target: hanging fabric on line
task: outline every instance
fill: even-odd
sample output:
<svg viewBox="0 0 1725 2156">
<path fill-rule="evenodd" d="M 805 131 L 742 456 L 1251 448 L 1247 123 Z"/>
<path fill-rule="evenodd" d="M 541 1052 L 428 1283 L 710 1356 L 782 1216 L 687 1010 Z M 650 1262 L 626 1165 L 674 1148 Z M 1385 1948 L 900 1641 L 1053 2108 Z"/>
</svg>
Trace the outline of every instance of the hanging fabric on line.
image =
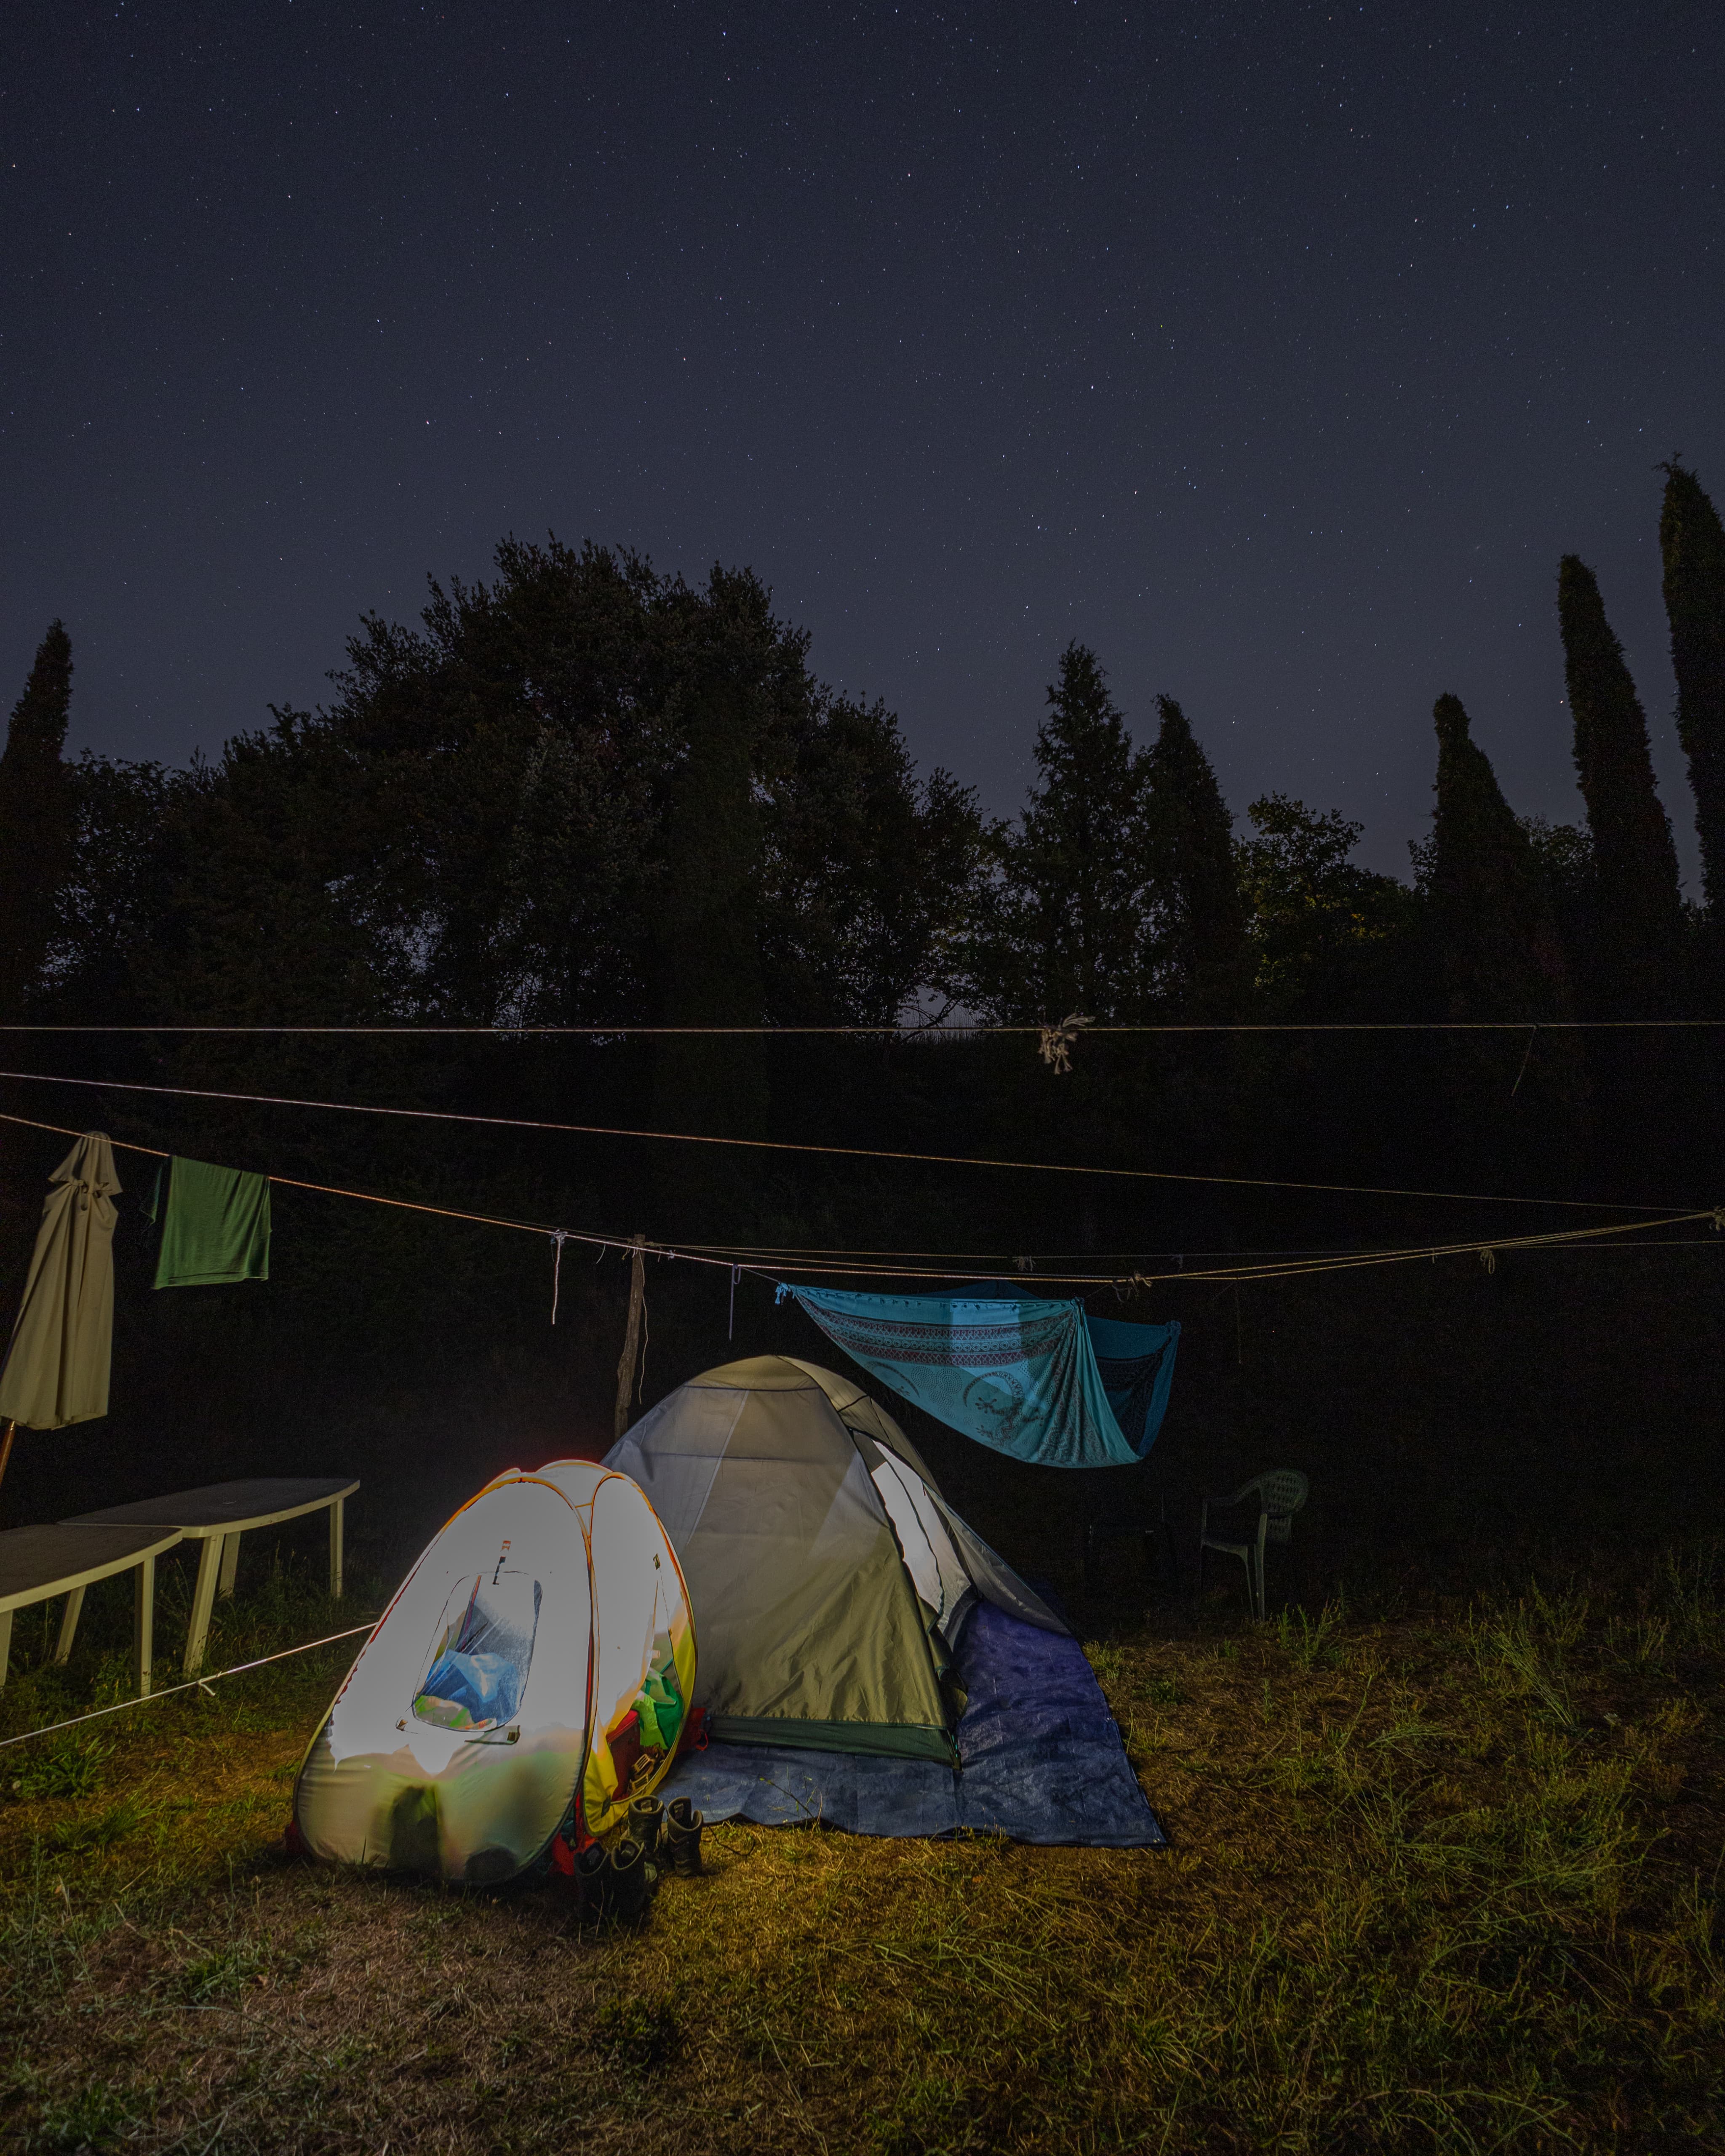
<svg viewBox="0 0 1725 2156">
<path fill-rule="evenodd" d="M 1016 1296 L 1010 1288 L 985 1284 L 956 1296 L 891 1296 L 782 1285 L 829 1337 L 880 1381 L 950 1426 L 997 1450 L 1038 1464 L 1079 1468 L 1130 1465 L 1145 1456 L 1158 1432 L 1168 1404 L 1180 1328 L 1178 1323 L 1142 1325 L 1091 1317 L 1079 1301 Z"/>
<path fill-rule="evenodd" d="M 162 1219 L 162 1234 L 154 1284 L 155 1288 L 229 1284 L 268 1278 L 271 1223 L 270 1184 L 267 1177 L 175 1156 L 160 1169 L 145 1211 L 151 1219 Z M 167 1183 L 165 1218 L 162 1213 L 164 1177 Z"/>
<path fill-rule="evenodd" d="M 121 1189 L 109 1137 L 99 1132 L 82 1136 L 53 1173 L 20 1307 L 0 1376 L 0 1420 L 37 1430 L 54 1430 L 106 1414 L 109 1399 L 114 1289 L 112 1243 L 117 1214 L 112 1199 Z"/>
</svg>

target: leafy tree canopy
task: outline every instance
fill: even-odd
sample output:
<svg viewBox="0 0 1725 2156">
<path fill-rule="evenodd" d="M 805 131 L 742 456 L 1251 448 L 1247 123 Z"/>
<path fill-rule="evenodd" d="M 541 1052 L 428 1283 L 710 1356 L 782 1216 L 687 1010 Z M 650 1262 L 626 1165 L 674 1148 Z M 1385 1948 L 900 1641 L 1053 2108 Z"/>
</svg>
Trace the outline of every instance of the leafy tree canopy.
<svg viewBox="0 0 1725 2156">
<path fill-rule="evenodd" d="M 366 617 L 326 708 L 275 711 L 273 725 L 230 741 L 215 767 L 177 788 L 150 768 L 91 767 L 83 782 L 87 817 L 112 826 L 121 793 L 166 836 L 161 917 L 137 960 L 162 1014 L 361 1021 L 387 1018 L 493 1024 L 648 1020 L 686 1001 L 690 965 L 712 955 L 699 922 L 721 917 L 759 945 L 749 1015 L 844 1022 L 889 1019 L 925 984 L 945 978 L 951 914 L 972 877 L 981 830 L 970 796 L 942 772 L 919 783 L 892 715 L 833 696 L 809 673 L 806 636 L 781 623 L 754 575 L 717 567 L 698 588 L 631 552 L 505 542 L 490 583 L 434 585 L 417 628 Z M 122 896 L 113 878 L 82 887 L 64 904 L 68 973 L 91 968 Z M 712 894 L 737 886 L 752 921 Z"/>
<path fill-rule="evenodd" d="M 1315 811 L 1286 795 L 1274 792 L 1252 803 L 1246 812 L 1253 834 L 1237 842 L 1235 856 L 1254 960 L 1255 986 L 1273 1008 L 1293 1007 L 1322 984 L 1333 985 L 1343 964 L 1409 925 L 1410 894 L 1393 878 L 1359 867 L 1351 859 L 1364 827 L 1337 811 Z"/>
</svg>

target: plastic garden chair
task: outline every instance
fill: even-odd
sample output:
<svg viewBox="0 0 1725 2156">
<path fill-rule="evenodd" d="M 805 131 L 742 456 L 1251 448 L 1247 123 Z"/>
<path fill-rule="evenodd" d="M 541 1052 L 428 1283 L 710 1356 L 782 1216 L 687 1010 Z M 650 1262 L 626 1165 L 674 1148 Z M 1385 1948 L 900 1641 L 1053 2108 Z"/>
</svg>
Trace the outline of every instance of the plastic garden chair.
<svg viewBox="0 0 1725 2156">
<path fill-rule="evenodd" d="M 1211 1532 L 1209 1519 L 1212 1501 L 1206 1496 L 1202 1505 L 1199 1548 L 1199 1591 L 1202 1592 L 1204 1553 L 1211 1551 L 1238 1558 L 1245 1568 L 1249 1596 L 1255 1617 L 1261 1622 L 1266 1617 L 1265 1552 L 1267 1543 L 1287 1543 L 1291 1538 L 1291 1517 L 1307 1502 L 1309 1486 L 1307 1476 L 1295 1470 L 1269 1471 L 1249 1480 L 1227 1498 L 1215 1501 L 1218 1509 L 1224 1511 L 1242 1507 L 1255 1497 L 1259 1508 L 1255 1535 L 1244 1541 L 1229 1539 Z"/>
</svg>

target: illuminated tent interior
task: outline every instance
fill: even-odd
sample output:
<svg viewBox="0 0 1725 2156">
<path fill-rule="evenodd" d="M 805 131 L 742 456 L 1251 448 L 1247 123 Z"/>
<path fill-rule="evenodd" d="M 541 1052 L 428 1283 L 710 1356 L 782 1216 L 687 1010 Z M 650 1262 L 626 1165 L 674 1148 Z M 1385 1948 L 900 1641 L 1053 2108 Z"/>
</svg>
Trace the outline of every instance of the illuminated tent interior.
<svg viewBox="0 0 1725 2156">
<path fill-rule="evenodd" d="M 362 1651 L 310 1745 L 295 1789 L 295 1825 L 313 1855 L 478 1885 L 496 1885 L 534 1864 L 579 1804 L 587 1831 L 603 1835 L 662 1779 L 674 1756 L 696 1677 L 689 1597 L 665 1532 L 638 1486 L 593 1462 L 567 1460 L 498 1476 L 456 1514 L 422 1555 Z"/>
<path fill-rule="evenodd" d="M 701 1632 L 701 1673 L 697 1703 L 709 1709 L 715 1740 L 957 1763 L 954 1732 L 964 1702 L 952 1673 L 952 1656 L 967 1617 L 980 1600 L 1046 1631 L 1065 1634 L 1065 1625 L 943 1501 L 932 1476 L 893 1419 L 850 1380 L 798 1359 L 766 1356 L 726 1363 L 683 1385 L 624 1434 L 604 1462 L 640 1485 L 676 1548 Z"/>
</svg>

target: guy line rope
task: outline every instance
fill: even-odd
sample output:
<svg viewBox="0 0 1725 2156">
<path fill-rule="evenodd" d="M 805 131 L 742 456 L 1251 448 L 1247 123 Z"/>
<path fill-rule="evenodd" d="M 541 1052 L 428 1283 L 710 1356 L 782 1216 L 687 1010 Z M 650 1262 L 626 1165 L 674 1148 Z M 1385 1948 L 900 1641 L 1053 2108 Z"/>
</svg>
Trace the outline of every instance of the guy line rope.
<svg viewBox="0 0 1725 2156">
<path fill-rule="evenodd" d="M 203 1675 L 182 1683 L 151 1691 L 27 1732 L 0 1738 L 0 1750 L 49 1734 L 55 1733 L 106 1716 L 165 1699 L 187 1690 L 203 1690 L 220 1681 L 314 1649 L 375 1630 L 377 1620 L 313 1641 L 306 1642 L 223 1671 Z"/>
</svg>

